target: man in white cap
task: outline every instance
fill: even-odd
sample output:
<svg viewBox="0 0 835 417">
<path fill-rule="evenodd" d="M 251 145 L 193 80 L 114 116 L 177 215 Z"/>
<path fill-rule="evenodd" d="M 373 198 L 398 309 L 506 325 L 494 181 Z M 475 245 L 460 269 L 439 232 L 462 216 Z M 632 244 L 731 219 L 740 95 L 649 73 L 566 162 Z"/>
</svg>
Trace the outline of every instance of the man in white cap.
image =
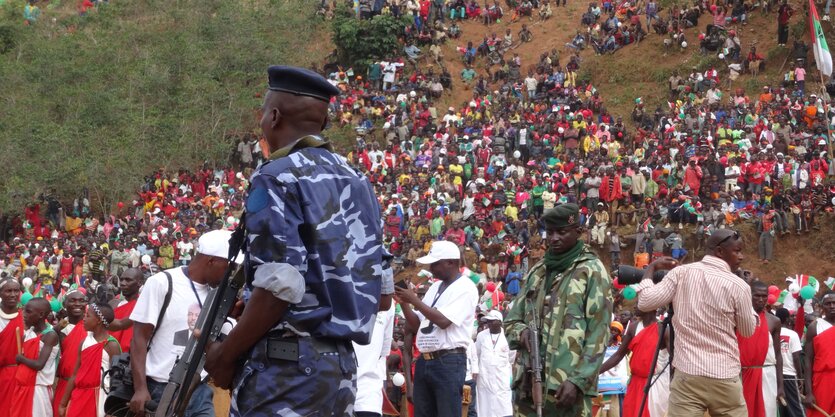
<svg viewBox="0 0 835 417">
<path fill-rule="evenodd" d="M 477 416 L 482 417 L 504 417 L 513 415 L 511 388 L 510 384 L 512 377 L 512 364 L 515 357 L 515 352 L 511 352 L 502 328 L 503 316 L 498 310 L 491 310 L 481 319 L 487 322 L 487 327 L 477 335 L 475 344 L 479 362 L 479 377 L 477 381 Z"/>
<path fill-rule="evenodd" d="M 401 305 L 408 332 L 416 334 L 416 344 L 421 354 L 416 362 L 413 388 L 414 417 L 457 417 L 461 415 L 462 396 L 467 364 L 466 349 L 471 340 L 471 331 L 478 299 L 477 290 L 473 282 L 460 274 L 461 256 L 458 246 L 448 241 L 435 241 L 427 255 L 415 261 L 429 266 L 430 271 L 437 280 L 429 289 L 422 300 L 410 289 L 396 288 L 396 295 Z"/>
<path fill-rule="evenodd" d="M 130 318 L 134 324 L 134 333 L 130 351 L 134 388 L 134 395 L 130 402 L 131 411 L 144 416 L 146 403 L 152 400 L 158 402 L 167 383 L 169 375 L 178 357 L 182 355 L 185 348 L 184 344 L 175 345 L 175 334 L 189 328 L 189 314 L 198 314 L 205 302 L 209 292 L 209 287 L 220 284 L 228 265 L 229 241 L 232 232 L 226 230 L 213 230 L 199 237 L 196 254 L 188 266 L 175 267 L 156 274 L 147 279 Z M 185 413 L 186 417 L 214 417 L 212 390 L 204 382 L 195 389 Z M 170 289 L 171 296 L 167 308 L 162 313 L 164 301 Z M 148 343 L 154 338 L 149 349 Z"/>
</svg>

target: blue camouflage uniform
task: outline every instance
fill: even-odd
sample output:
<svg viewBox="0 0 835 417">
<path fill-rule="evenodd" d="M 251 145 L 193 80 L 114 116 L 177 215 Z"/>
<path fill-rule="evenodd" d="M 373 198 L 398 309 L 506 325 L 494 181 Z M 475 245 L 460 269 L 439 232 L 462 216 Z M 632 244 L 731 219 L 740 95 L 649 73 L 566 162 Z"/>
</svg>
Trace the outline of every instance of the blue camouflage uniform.
<svg viewBox="0 0 835 417">
<path fill-rule="evenodd" d="M 365 345 L 369 342 L 381 293 L 394 293 L 389 273 L 383 288 L 383 256 L 381 211 L 370 183 L 364 176 L 348 165 L 344 158 L 331 152 L 329 145 L 317 136 L 306 136 L 271 155 L 271 161 L 263 165 L 253 174 L 246 208 L 245 226 L 248 233 L 245 264 L 250 285 L 270 291 L 274 296 L 289 303 L 288 310 L 273 329 L 254 346 L 244 368 L 235 380 L 231 415 L 236 416 L 351 416 L 356 391 L 356 360 L 350 341 Z M 291 346 L 282 359 L 276 359 L 275 352 Z"/>
</svg>

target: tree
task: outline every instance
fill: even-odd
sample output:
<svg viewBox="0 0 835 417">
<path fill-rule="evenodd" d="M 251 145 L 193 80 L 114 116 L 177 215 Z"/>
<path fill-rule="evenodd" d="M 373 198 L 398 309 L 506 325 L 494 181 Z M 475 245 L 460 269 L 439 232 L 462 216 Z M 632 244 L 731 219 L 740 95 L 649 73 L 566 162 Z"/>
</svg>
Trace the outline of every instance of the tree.
<svg viewBox="0 0 835 417">
<path fill-rule="evenodd" d="M 397 18 L 391 15 L 378 15 L 370 19 L 358 19 L 350 6 L 342 3 L 337 8 L 332 24 L 332 40 L 336 46 L 340 62 L 358 68 L 365 68 L 374 61 L 403 55 L 402 46 L 399 38 L 405 34 L 405 30 L 411 23 L 408 17 L 404 16 Z"/>
</svg>

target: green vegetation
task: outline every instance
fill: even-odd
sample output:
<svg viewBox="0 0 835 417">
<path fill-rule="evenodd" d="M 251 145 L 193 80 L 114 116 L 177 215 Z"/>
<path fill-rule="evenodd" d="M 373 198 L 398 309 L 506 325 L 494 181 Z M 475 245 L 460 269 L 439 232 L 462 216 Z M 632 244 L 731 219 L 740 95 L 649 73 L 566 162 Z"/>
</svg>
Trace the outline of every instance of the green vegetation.
<svg viewBox="0 0 835 417">
<path fill-rule="evenodd" d="M 79 17 L 72 2 L 42 12 L 36 25 L 22 25 L 23 0 L 9 0 L 0 7 L 0 89 L 3 93 L 0 109 L 0 164 L 7 170 L 0 184 L 0 210 L 19 210 L 36 193 L 50 187 L 63 199 L 72 199 L 82 187 L 89 187 L 95 210 L 107 211 L 116 201 L 131 198 L 130 192 L 141 183 L 143 176 L 157 168 L 194 167 L 204 162 L 225 162 L 238 135 L 256 129 L 256 114 L 262 100 L 257 97 L 266 85 L 266 67 L 271 64 L 315 65 L 327 52 L 327 23 L 315 16 L 312 4 L 279 0 L 247 0 L 233 3 L 220 0 L 115 0 Z"/>
<path fill-rule="evenodd" d="M 339 61 L 352 66 L 361 73 L 374 61 L 402 55 L 403 46 L 398 38 L 410 22 L 410 18 L 405 15 L 398 19 L 390 15 L 378 15 L 371 19 L 360 20 L 355 17 L 353 9 L 342 2 L 337 8 L 332 25 L 332 38 L 338 53 Z"/>
</svg>

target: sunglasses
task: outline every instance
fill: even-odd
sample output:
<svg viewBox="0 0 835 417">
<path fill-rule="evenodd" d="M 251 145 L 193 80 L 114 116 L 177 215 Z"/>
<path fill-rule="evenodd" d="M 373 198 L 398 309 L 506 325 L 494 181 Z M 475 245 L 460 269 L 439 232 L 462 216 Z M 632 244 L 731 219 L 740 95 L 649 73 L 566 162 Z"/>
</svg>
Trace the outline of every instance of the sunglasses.
<svg viewBox="0 0 835 417">
<path fill-rule="evenodd" d="M 732 238 L 735 240 L 737 240 L 741 237 L 740 236 L 739 232 L 734 231 L 734 233 L 721 240 L 717 245 L 717 247 L 721 246 L 723 244 L 727 241 Z"/>
</svg>

